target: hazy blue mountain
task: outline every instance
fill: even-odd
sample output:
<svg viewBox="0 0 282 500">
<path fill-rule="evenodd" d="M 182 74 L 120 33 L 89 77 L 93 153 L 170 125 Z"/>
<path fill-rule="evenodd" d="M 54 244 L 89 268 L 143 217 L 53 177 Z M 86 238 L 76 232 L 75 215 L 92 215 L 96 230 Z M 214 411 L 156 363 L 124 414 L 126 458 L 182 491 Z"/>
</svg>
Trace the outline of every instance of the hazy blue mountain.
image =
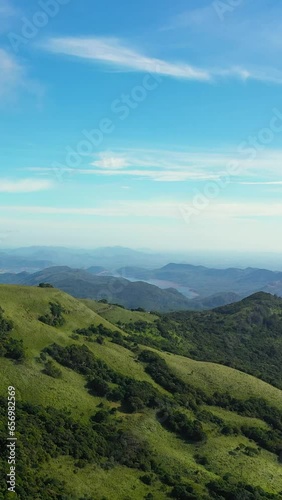
<svg viewBox="0 0 282 500">
<path fill-rule="evenodd" d="M 282 286 L 282 272 L 271 271 L 264 269 L 249 268 L 243 269 L 236 268 L 220 269 L 213 269 L 202 266 L 196 266 L 184 264 L 171 263 L 161 268 L 150 270 L 134 267 L 125 267 L 118 270 L 118 273 L 125 278 L 129 279 L 154 280 L 161 280 L 167 283 L 167 286 L 174 286 L 178 291 L 182 287 L 187 287 L 201 298 L 205 297 L 209 297 L 216 294 L 230 292 L 237 294 L 242 298 L 255 292 L 263 290 L 275 293 L 280 293 Z"/>
<path fill-rule="evenodd" d="M 141 307 L 148 311 L 154 310 L 162 312 L 180 310 L 187 310 L 189 307 L 189 300 L 176 290 L 172 289 L 163 290 L 157 287 L 141 281 L 133 283 L 123 278 L 119 278 L 108 276 L 94 275 L 84 270 L 78 269 L 73 269 L 67 266 L 62 266 L 48 268 L 26 276 L 20 274 L 11 276 L 10 274 L 6 275 L 7 281 L 4 274 L 2 283 L 17 284 L 35 286 L 41 283 L 48 283 L 78 298 L 86 298 L 99 300 L 104 299 L 111 303 L 116 303 L 128 308 L 136 308 Z"/>
<path fill-rule="evenodd" d="M 61 247 L 48 247 L 30 247 L 7 250 L 7 253 L 14 258 L 21 258 L 37 260 L 48 260 L 48 264 L 41 268 L 53 265 L 66 265 L 72 267 L 87 269 L 93 266 L 100 266 L 110 270 L 114 271 L 118 268 L 126 265 L 143 267 L 148 268 L 154 268 L 169 262 L 170 257 L 163 254 L 149 252 L 145 252 L 122 247 L 107 247 L 92 249 L 73 249 Z"/>
<path fill-rule="evenodd" d="M 42 256 L 38 256 L 38 258 L 21 255 L 17 256 L 7 251 L 0 251 L 0 271 L 11 272 L 17 272 L 26 271 L 33 272 L 39 269 L 48 267 L 53 264 L 52 260 L 46 259 Z"/>
</svg>

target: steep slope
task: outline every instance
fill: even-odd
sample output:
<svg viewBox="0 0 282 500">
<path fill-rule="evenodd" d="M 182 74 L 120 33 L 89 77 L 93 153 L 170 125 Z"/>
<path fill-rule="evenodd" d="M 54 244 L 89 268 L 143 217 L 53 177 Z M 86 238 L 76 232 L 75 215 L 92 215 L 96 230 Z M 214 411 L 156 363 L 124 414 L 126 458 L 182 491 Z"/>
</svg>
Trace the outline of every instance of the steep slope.
<svg viewBox="0 0 282 500">
<path fill-rule="evenodd" d="M 188 351 L 194 358 L 222 363 L 252 374 L 281 388 L 282 384 L 281 364 L 282 360 L 282 299 L 263 292 L 259 292 L 239 302 L 210 311 L 197 313 L 173 313 L 162 318 L 162 326 L 168 330 L 173 329 L 190 347 Z"/>
<path fill-rule="evenodd" d="M 282 361 L 282 299 L 263 292 L 259 292 L 239 302 L 207 311 L 196 312 L 192 311 L 178 312 L 160 315 L 154 322 L 150 321 L 150 315 L 143 314 L 139 317 L 130 316 L 126 311 L 120 310 L 112 311 L 106 308 L 100 310 L 100 314 L 126 330 L 134 341 L 156 348 L 191 357 L 198 360 L 214 362 L 233 367 L 255 376 L 282 389 L 281 365 Z"/>
<path fill-rule="evenodd" d="M 251 499 L 281 498 L 282 482 L 279 445 L 282 437 L 282 392 L 254 378 L 227 367 L 195 361 L 156 351 L 149 351 L 131 341 L 129 335 L 102 318 L 83 303 L 56 289 L 41 289 L 30 287 L 0 286 L 1 321 L 0 394 L 4 398 L 1 402 L 1 442 L 6 443 L 6 407 L 7 387 L 12 385 L 16 388 L 17 406 L 17 494 L 12 498 L 71 499 L 143 499 L 188 498 L 193 499 L 246 498 Z M 5 481 L 6 462 L 3 458 L 0 476 L 0 495 L 8 499 Z M 15 344 L 10 343 L 7 351 L 9 339 L 23 343 L 25 358 L 15 362 Z M 123 321 L 130 320 L 130 312 L 124 312 Z"/>
</svg>

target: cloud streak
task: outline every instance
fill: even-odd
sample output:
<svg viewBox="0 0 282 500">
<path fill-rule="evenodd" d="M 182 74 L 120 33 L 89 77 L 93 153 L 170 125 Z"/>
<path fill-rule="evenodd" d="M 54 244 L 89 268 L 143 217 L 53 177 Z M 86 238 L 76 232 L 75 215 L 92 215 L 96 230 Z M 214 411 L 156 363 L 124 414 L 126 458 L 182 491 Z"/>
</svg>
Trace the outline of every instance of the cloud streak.
<svg viewBox="0 0 282 500">
<path fill-rule="evenodd" d="M 14 98 L 18 93 L 22 92 L 27 93 L 36 98 L 38 104 L 41 104 L 41 100 L 44 94 L 44 89 L 41 84 L 29 78 L 25 67 L 19 62 L 17 58 L 4 49 L 0 47 L 0 104 L 6 104 L 6 99 Z"/>
<path fill-rule="evenodd" d="M 234 150 L 198 150 L 184 151 L 141 149 L 118 149 L 114 151 L 103 151 L 98 154 L 88 167 L 78 168 L 70 168 L 66 165 L 62 172 L 74 175 L 116 177 L 131 177 L 159 182 L 204 181 L 218 180 L 228 175 L 229 165 L 233 163 L 238 164 L 238 172 L 233 173 L 230 182 L 244 184 L 281 184 L 282 150 L 270 150 L 252 151 L 257 154 L 252 159 L 247 155 L 248 149 L 242 151 Z M 25 170 L 42 174 L 49 174 L 55 171 L 50 167 L 31 167 Z"/>
<path fill-rule="evenodd" d="M 215 69 L 210 72 L 216 76 L 232 76 L 236 76 L 237 69 L 239 77 L 242 72 L 242 77 L 253 80 L 278 84 L 282 84 L 282 69 L 280 60 L 281 50 L 281 20 L 282 8 L 278 1 L 269 8 L 262 2 L 240 2 L 240 8 L 232 7 L 230 1 L 220 2 L 224 7 L 230 5 L 230 9 L 225 11 L 224 22 L 220 21 L 212 0 L 207 6 L 195 8 L 191 7 L 171 18 L 160 31 L 166 33 L 169 29 L 171 41 L 189 49 L 192 40 L 197 49 L 199 63 L 204 68 L 208 64 Z M 224 66 L 228 60 L 229 67 L 226 72 Z"/>
<path fill-rule="evenodd" d="M 9 93 L 17 86 L 21 86 L 24 76 L 24 70 L 22 66 L 18 63 L 16 59 L 9 54 L 4 49 L 0 48 L 0 98 Z"/>
<path fill-rule="evenodd" d="M 17 180 L 0 179 L 0 193 L 9 193 L 13 194 L 22 193 L 29 193 L 41 191 L 50 189 L 54 186 L 53 182 L 46 180 L 27 179 Z"/>
<path fill-rule="evenodd" d="M 129 47 L 116 38 L 97 38 L 99 37 L 83 38 L 67 37 L 65 38 L 53 38 L 44 43 L 44 48 L 52 52 L 63 54 L 102 63 L 122 69 L 125 71 L 148 72 L 162 75 L 191 80 L 206 81 L 211 79 L 209 72 L 187 64 L 170 62 L 160 59 L 144 55 L 140 52 Z"/>
<path fill-rule="evenodd" d="M 154 218 L 177 219 L 182 224 L 182 218 L 180 208 L 184 206 L 185 202 L 189 205 L 189 200 L 156 201 L 156 200 L 137 201 L 133 200 L 125 201 L 121 200 L 114 203 L 95 207 L 63 207 L 41 206 L 0 206 L 0 212 L 4 211 L 5 213 L 14 212 L 21 214 L 30 214 L 56 216 L 96 217 L 123 218 L 135 217 L 142 218 Z M 268 202 L 236 202 L 222 201 L 217 203 L 215 202 L 210 205 L 209 210 L 200 214 L 199 217 L 209 220 L 213 220 L 217 219 L 226 220 L 242 218 L 282 217 L 282 203 Z"/>
<path fill-rule="evenodd" d="M 117 38 L 105 37 L 91 37 L 87 38 L 79 37 L 60 37 L 58 38 L 51 38 L 44 42 L 41 47 L 50 52 L 78 58 L 106 65 L 106 66 L 126 72 L 147 72 L 180 79 L 208 82 L 218 79 L 235 78 L 244 81 L 250 79 L 270 82 L 278 84 L 282 84 L 282 71 L 276 68 L 262 67 L 257 67 L 251 64 L 244 65 L 237 62 L 228 66 L 220 64 L 210 64 L 206 67 L 200 68 L 184 62 L 172 62 L 145 55 L 137 49 L 133 49 L 128 42 L 126 43 Z"/>
<path fill-rule="evenodd" d="M 240 167 L 237 174 L 233 176 L 233 181 L 242 179 L 246 183 L 254 184 L 260 181 L 262 184 L 269 183 L 279 183 L 281 179 L 282 150 L 272 150 L 258 151 L 255 158 L 251 160 L 242 153 L 223 150 L 200 151 L 191 151 L 147 150 L 122 150 L 101 152 L 96 160 L 90 164 L 95 169 L 81 169 L 79 173 L 84 174 L 107 176 L 120 176 L 125 175 L 146 178 L 156 181 L 183 181 L 187 180 L 204 181 L 219 179 L 226 174 L 228 165 L 233 162 L 237 162 Z M 256 176 L 256 182 L 253 181 Z"/>
</svg>

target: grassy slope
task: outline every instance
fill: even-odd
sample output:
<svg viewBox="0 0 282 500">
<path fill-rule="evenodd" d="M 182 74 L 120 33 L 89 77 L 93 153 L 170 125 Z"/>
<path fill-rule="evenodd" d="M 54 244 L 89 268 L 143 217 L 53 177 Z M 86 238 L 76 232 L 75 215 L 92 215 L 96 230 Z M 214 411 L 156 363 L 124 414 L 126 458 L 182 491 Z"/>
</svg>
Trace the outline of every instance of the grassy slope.
<svg viewBox="0 0 282 500">
<path fill-rule="evenodd" d="M 23 365 L 18 365 L 7 359 L 0 358 L 0 393 L 6 395 L 7 385 L 14 385 L 17 389 L 18 398 L 38 404 L 70 409 L 76 418 L 84 420 L 94 413 L 101 399 L 90 396 L 86 390 L 83 377 L 66 368 L 60 367 L 63 373 L 62 379 L 53 379 L 41 373 L 42 367 L 35 359 L 44 347 L 54 342 L 64 345 L 75 343 L 70 337 L 74 329 L 101 323 L 115 330 L 116 328 L 81 302 L 57 290 L 9 286 L 0 286 L 0 304 L 5 311 L 5 316 L 13 319 L 15 326 L 14 336 L 23 339 L 27 353 L 27 357 Z M 206 426 L 209 436 L 208 442 L 197 446 L 186 444 L 159 424 L 150 411 L 129 415 L 120 414 L 126 421 L 126 425 L 148 441 L 156 452 L 169 466 L 172 471 L 194 471 L 195 477 L 200 482 L 215 478 L 217 474 L 236 472 L 238 477 L 273 492 L 282 491 L 282 470 L 273 454 L 263 451 L 258 457 L 235 456 L 228 454 L 241 443 L 256 446 L 242 436 L 234 437 L 218 435 L 210 423 Z M 139 479 L 140 472 L 119 466 L 107 472 L 95 466 L 88 466 L 84 469 L 79 469 L 73 474 L 75 467 L 73 461 L 64 456 L 52 461 L 48 467 L 56 477 L 62 477 L 69 483 L 77 494 L 91 494 L 98 500 L 105 496 L 122 500 L 127 497 L 141 500 L 151 490 L 159 499 L 166 498 L 162 490 L 163 486 L 158 482 L 152 487 L 145 486 Z M 209 391 L 216 390 L 227 390 L 235 396 L 246 397 L 250 395 L 263 396 L 273 404 L 282 407 L 282 392 L 250 376 L 229 368 L 209 363 L 202 363 L 178 356 L 160 353 L 179 376 L 188 381 Z M 140 380 L 146 380 L 158 387 L 145 372 L 142 364 L 135 361 L 133 353 L 120 346 L 108 342 L 104 344 L 88 343 L 89 348 L 115 370 Z M 65 315 L 66 323 L 61 329 L 55 329 L 39 322 L 38 316 L 47 312 L 50 301 L 58 301 L 70 313 Z M 193 455 L 197 452 L 205 455 L 211 464 L 208 470 L 195 462 Z M 228 423 L 232 419 L 242 419 L 243 417 L 216 408 L 214 413 L 219 414 Z M 117 308 L 123 315 L 132 313 L 125 313 L 123 309 Z M 254 419 L 243 419 L 253 424 Z M 264 426 L 259 420 L 256 425 Z"/>
<path fill-rule="evenodd" d="M 158 317 L 153 314 L 147 312 L 131 311 L 114 305 L 101 303 L 88 299 L 81 299 L 81 302 L 98 314 L 112 323 L 115 324 L 119 321 L 125 324 L 126 323 L 140 321 L 145 321 L 149 323 L 153 323 Z"/>
<path fill-rule="evenodd" d="M 162 316 L 162 326 L 167 330 L 171 329 L 177 332 L 182 341 L 183 352 L 175 351 L 180 354 L 189 355 L 198 360 L 209 361 L 226 365 L 253 375 L 281 389 L 282 385 L 281 369 L 282 359 L 282 299 L 263 292 L 259 292 L 239 302 L 209 311 L 199 312 L 177 312 Z"/>
<path fill-rule="evenodd" d="M 230 392 L 230 394 L 239 399 L 246 399 L 250 397 L 263 397 L 266 401 L 272 405 L 282 409 L 282 391 L 252 376 L 231 368 L 221 365 L 213 363 L 196 361 L 186 357 L 156 351 L 164 358 L 168 365 L 173 369 L 176 374 L 186 382 L 203 389 L 208 393 L 212 393 L 216 391 L 225 392 Z"/>
</svg>

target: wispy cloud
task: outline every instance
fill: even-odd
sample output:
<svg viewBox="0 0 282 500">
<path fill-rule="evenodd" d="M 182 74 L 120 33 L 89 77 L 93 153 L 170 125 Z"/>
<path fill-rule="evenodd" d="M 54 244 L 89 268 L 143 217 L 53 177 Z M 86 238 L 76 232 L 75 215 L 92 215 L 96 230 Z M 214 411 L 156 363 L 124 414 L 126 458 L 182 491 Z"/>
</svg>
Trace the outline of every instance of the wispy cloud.
<svg viewBox="0 0 282 500">
<path fill-rule="evenodd" d="M 54 186 L 53 182 L 46 180 L 26 179 L 18 180 L 0 179 L 0 193 L 28 193 L 40 191 L 50 189 Z"/>
<path fill-rule="evenodd" d="M 121 200 L 114 203 L 107 203 L 103 206 L 95 207 L 88 207 L 84 208 L 78 207 L 60 207 L 38 206 L 0 206 L 0 211 L 8 211 L 31 214 L 56 215 L 66 215 L 86 217 L 85 216 L 91 217 L 95 216 L 100 217 L 128 217 L 132 216 L 137 217 L 179 217 L 178 203 L 174 202 L 164 202 L 148 201 L 146 202 L 126 201 Z"/>
<path fill-rule="evenodd" d="M 201 181 L 217 179 L 227 174 L 227 166 L 232 162 L 238 162 L 239 166 L 238 173 L 234 177 L 234 182 L 241 179 L 245 182 L 254 183 L 254 175 L 256 183 L 259 179 L 263 183 L 275 183 L 280 182 L 281 176 L 282 150 L 267 150 L 258 152 L 255 158 L 251 160 L 241 153 L 223 150 L 189 151 L 154 150 L 127 149 L 101 152 L 96 160 L 91 164 L 95 169 L 80 169 L 81 174 L 93 174 L 109 176 L 118 176 L 125 175 L 151 179 L 157 181 L 183 181 L 188 180 Z"/>
<path fill-rule="evenodd" d="M 220 20 L 212 1 L 207 6 L 195 8 L 191 7 L 168 20 L 167 24 L 161 28 L 161 32 L 169 31 L 171 45 L 186 47 L 187 51 L 191 51 L 191 41 L 197 48 L 197 63 L 203 67 L 216 68 L 210 70 L 210 74 L 217 76 L 231 76 L 235 76 L 238 68 L 238 77 L 242 71 L 242 77 L 259 81 L 282 84 L 282 67 L 280 59 L 282 45 L 281 38 L 281 26 L 282 6 L 277 2 L 270 7 L 263 2 L 240 2 L 240 8 L 235 8 L 226 9 L 226 14 L 223 21 Z M 221 2 L 223 6 L 232 2 Z"/>
<path fill-rule="evenodd" d="M 96 167 L 110 169 L 121 169 L 130 166 L 130 164 L 126 158 L 122 156 L 114 155 L 108 152 L 107 152 L 99 154 L 99 159 L 98 159 L 93 162 L 92 165 Z"/>
<path fill-rule="evenodd" d="M 4 95 L 11 92 L 16 86 L 22 85 L 22 81 L 24 77 L 24 69 L 13 56 L 9 55 L 5 50 L 0 48 L 0 99 Z"/>
<path fill-rule="evenodd" d="M 103 63 L 126 71 L 149 72 L 178 78 L 182 78 L 192 80 L 209 80 L 210 76 L 209 72 L 190 65 L 185 63 L 170 62 L 156 58 L 147 56 L 127 45 L 116 38 L 97 38 L 99 37 L 83 38 L 67 37 L 65 38 L 53 38 L 47 41 L 43 46 L 49 51 L 77 57 Z"/>
<path fill-rule="evenodd" d="M 71 168 L 65 167 L 64 172 L 76 175 L 118 177 L 135 177 L 139 179 L 145 179 L 162 182 L 201 181 L 217 180 L 228 175 L 228 166 L 234 162 L 238 165 L 238 171 L 232 174 L 231 182 L 245 184 L 280 184 L 281 178 L 282 150 L 265 150 L 258 151 L 251 149 L 255 155 L 252 159 L 248 158 L 246 148 L 246 154 L 230 148 L 230 150 L 219 149 L 186 151 L 149 149 L 119 149 L 112 151 L 103 151 L 96 155 L 95 159 L 91 162 L 89 167 L 79 168 Z M 31 167 L 26 170 L 42 174 L 50 174 L 54 170 L 50 167 Z"/>
<path fill-rule="evenodd" d="M 282 84 L 282 71 L 277 68 L 272 68 L 267 65 L 262 67 L 258 67 L 251 63 L 246 64 L 235 59 L 233 64 L 231 59 L 227 58 L 228 64 L 222 61 L 219 63 L 211 57 L 209 61 L 204 61 L 201 68 L 184 62 L 172 62 L 145 55 L 140 51 L 132 48 L 129 42 L 126 43 L 116 38 L 104 38 L 93 37 L 89 38 L 69 37 L 63 37 L 61 38 L 52 38 L 44 42 L 42 46 L 44 49 L 54 53 L 62 54 L 103 64 L 121 71 L 147 72 L 181 79 L 201 81 L 209 82 L 217 79 L 236 78 L 244 81 L 250 79 L 262 81 L 266 81 L 278 84 Z M 209 53 L 209 47 L 207 49 Z"/>
<path fill-rule="evenodd" d="M 203 214 L 203 217 L 212 218 L 238 218 L 263 217 L 282 217 L 282 203 L 268 202 L 233 202 L 235 203 L 229 202 L 217 203 L 211 204 L 208 211 Z"/>
<path fill-rule="evenodd" d="M 180 206 L 184 208 L 185 204 L 189 205 L 189 199 L 187 200 L 174 200 L 170 201 L 156 200 L 137 201 L 133 200 L 126 201 L 122 200 L 95 207 L 64 207 L 42 206 L 0 206 L 0 210 L 6 213 L 10 212 L 24 214 L 31 214 L 57 216 L 95 217 L 124 218 L 132 217 L 145 218 L 154 218 L 177 219 L 181 222 Z M 227 220 L 241 218 L 282 217 L 282 203 L 268 202 L 236 202 L 222 201 L 220 202 L 214 202 L 210 205 L 209 210 L 200 214 L 201 218 L 209 220 L 214 219 Z"/>
<path fill-rule="evenodd" d="M 19 92 L 24 92 L 29 94 L 37 100 L 37 103 L 41 104 L 41 100 L 44 93 L 42 85 L 28 77 L 26 69 L 19 61 L 19 60 L 4 49 L 0 47 L 0 104 L 6 103 L 6 98 L 16 98 Z"/>
</svg>

